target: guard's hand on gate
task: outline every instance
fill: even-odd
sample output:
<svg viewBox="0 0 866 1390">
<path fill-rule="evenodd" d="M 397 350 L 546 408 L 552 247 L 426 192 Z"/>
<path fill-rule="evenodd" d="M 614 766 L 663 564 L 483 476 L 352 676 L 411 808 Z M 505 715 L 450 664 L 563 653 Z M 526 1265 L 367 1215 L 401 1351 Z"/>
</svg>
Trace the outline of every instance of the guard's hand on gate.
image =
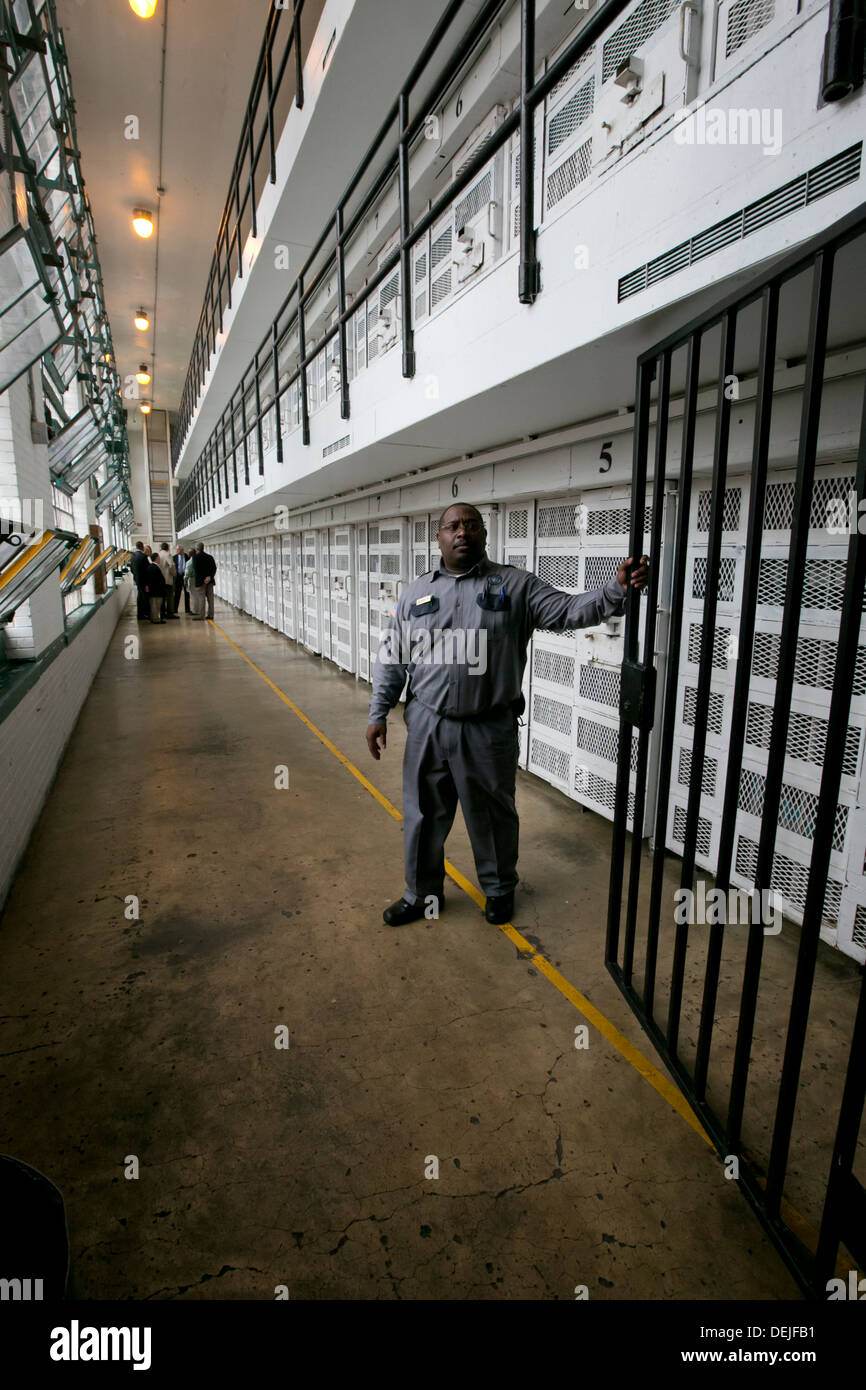
<svg viewBox="0 0 866 1390">
<path fill-rule="evenodd" d="M 648 581 L 648 571 L 649 559 L 648 555 L 643 555 L 636 568 L 632 568 L 635 563 L 633 557 L 630 557 L 619 565 L 617 572 L 617 580 L 622 587 L 627 590 L 630 581 L 631 585 L 641 591 L 645 588 Z M 630 577 L 628 571 L 632 571 Z"/>
<path fill-rule="evenodd" d="M 370 723 L 366 730 L 366 740 L 370 753 L 375 760 L 380 760 L 380 747 L 383 751 L 386 747 L 386 723 Z"/>
</svg>

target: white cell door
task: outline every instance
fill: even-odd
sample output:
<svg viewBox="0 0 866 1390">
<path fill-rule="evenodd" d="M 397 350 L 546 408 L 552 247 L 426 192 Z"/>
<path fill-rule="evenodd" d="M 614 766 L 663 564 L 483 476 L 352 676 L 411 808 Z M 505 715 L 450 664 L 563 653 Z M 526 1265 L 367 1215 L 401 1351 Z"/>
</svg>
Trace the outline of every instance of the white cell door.
<svg viewBox="0 0 866 1390">
<path fill-rule="evenodd" d="M 277 557 L 280 570 L 279 579 L 281 590 L 281 630 L 292 639 L 297 636 L 292 543 L 294 538 L 290 535 L 283 535 L 278 542 L 279 547 Z"/>
<path fill-rule="evenodd" d="M 328 543 L 330 560 L 329 575 L 328 605 L 330 610 L 330 657 L 338 666 L 354 674 L 357 668 L 356 612 L 351 593 L 354 570 L 354 542 L 353 527 L 344 526 L 329 528 Z"/>
<path fill-rule="evenodd" d="M 272 535 L 264 540 L 265 596 L 266 601 L 265 620 L 272 629 L 279 630 L 280 624 L 278 620 L 279 576 L 277 572 L 278 543 Z"/>
<path fill-rule="evenodd" d="M 319 536 L 315 531 L 303 534 L 303 633 L 302 640 L 305 646 L 314 653 L 320 653 L 322 649 L 320 611 L 321 595 L 320 561 L 319 557 L 320 543 Z"/>
<path fill-rule="evenodd" d="M 503 562 L 518 569 L 530 572 L 534 567 L 534 543 L 535 503 L 530 500 L 506 505 L 503 510 L 502 546 Z M 528 766 L 529 743 L 529 716 L 531 685 L 531 663 L 528 659 L 522 685 L 522 692 L 526 706 L 520 725 L 520 744 L 519 765 L 524 768 Z"/>
</svg>

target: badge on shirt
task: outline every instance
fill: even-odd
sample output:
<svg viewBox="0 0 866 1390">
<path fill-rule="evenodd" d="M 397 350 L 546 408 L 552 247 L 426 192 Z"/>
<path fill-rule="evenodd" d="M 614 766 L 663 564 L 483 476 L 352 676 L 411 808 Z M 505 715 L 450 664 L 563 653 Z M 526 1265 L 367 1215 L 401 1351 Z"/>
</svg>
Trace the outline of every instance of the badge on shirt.
<svg viewBox="0 0 866 1390">
<path fill-rule="evenodd" d="M 432 594 L 428 594 L 415 600 L 413 610 L 417 616 L 422 616 L 439 610 L 439 602 L 438 597 Z"/>
</svg>

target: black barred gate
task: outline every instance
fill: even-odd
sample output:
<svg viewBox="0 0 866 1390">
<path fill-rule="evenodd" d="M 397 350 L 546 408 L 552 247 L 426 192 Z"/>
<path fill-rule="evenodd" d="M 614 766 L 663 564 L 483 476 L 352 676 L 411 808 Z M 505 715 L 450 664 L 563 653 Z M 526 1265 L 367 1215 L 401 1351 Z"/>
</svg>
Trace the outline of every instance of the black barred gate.
<svg viewBox="0 0 866 1390">
<path fill-rule="evenodd" d="M 866 208 L 862 208 L 639 357 L 637 369 L 630 553 L 652 555 L 648 595 L 628 597 L 606 955 L 610 972 L 808 1297 L 827 1298 L 832 1277 L 866 1265 L 866 1160 L 860 1134 L 866 1084 L 866 999 L 862 963 L 866 955 L 866 625 L 863 620 L 866 513 L 866 339 Z M 654 826 L 649 843 L 628 833 L 627 817 L 634 796 L 634 824 Z M 648 482 L 653 487 L 652 535 L 643 531 Z M 665 545 L 663 516 L 676 511 Z"/>
</svg>

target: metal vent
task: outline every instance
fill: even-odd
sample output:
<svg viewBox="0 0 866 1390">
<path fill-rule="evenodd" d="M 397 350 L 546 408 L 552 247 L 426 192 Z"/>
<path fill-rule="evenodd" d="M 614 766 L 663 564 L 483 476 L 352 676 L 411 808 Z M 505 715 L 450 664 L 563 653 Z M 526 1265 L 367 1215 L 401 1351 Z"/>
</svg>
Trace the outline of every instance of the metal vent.
<svg viewBox="0 0 866 1390">
<path fill-rule="evenodd" d="M 558 554 L 538 556 L 538 576 L 547 583 L 551 584 L 558 588 L 569 589 L 576 589 L 579 584 L 579 559 L 578 555 Z"/>
<path fill-rule="evenodd" d="M 460 202 L 455 205 L 455 226 L 459 229 L 463 227 L 487 204 L 491 201 L 492 193 L 492 173 L 488 170 L 476 184 L 471 187 L 468 193 Z"/>
<path fill-rule="evenodd" d="M 572 728 L 572 707 L 554 699 L 536 693 L 533 695 L 532 710 L 533 722 L 545 726 L 562 734 L 570 736 Z"/>
<path fill-rule="evenodd" d="M 575 672 L 575 657 L 566 654 L 535 648 L 533 659 L 533 674 L 535 678 L 547 681 L 573 689 Z"/>
<path fill-rule="evenodd" d="M 730 8 L 728 15 L 725 53 L 727 59 L 753 37 L 756 33 L 773 19 L 775 12 L 774 0 L 738 0 Z"/>
<path fill-rule="evenodd" d="M 704 795 L 711 796 L 715 795 L 718 768 L 718 761 L 705 755 L 702 779 L 702 791 Z M 692 749 L 688 748 L 681 748 L 679 752 L 679 762 L 677 779 L 680 785 L 689 787 L 691 778 Z"/>
<path fill-rule="evenodd" d="M 508 539 L 523 539 L 527 537 L 528 529 L 528 509 L 515 509 L 509 512 L 508 519 Z"/>
<path fill-rule="evenodd" d="M 578 185 L 590 176 L 592 160 L 592 141 L 590 138 L 576 150 L 555 170 L 550 174 L 546 182 L 546 207 L 548 211 L 559 202 L 570 194 Z"/>
<path fill-rule="evenodd" d="M 722 734 L 724 711 L 724 697 L 716 692 L 710 692 L 708 699 L 707 720 L 707 729 L 716 734 Z M 683 723 L 690 726 L 694 727 L 696 722 L 697 700 L 697 688 L 685 685 L 683 697 Z"/>
<path fill-rule="evenodd" d="M 712 667 L 726 671 L 728 667 L 728 653 L 731 636 L 731 629 L 726 627 L 716 627 L 713 636 L 713 644 Z M 703 628 L 702 624 L 690 623 L 688 639 L 688 661 L 696 665 L 700 662 Z"/>
<path fill-rule="evenodd" d="M 739 486 L 725 490 L 723 506 L 723 514 L 722 529 L 726 532 L 735 532 L 739 531 L 742 490 Z M 698 495 L 697 524 L 697 532 L 709 532 L 712 497 L 712 490 L 701 490 Z"/>
<path fill-rule="evenodd" d="M 634 53 L 677 8 L 680 0 L 644 0 L 603 45 L 602 56 L 602 82 L 606 81 L 616 70 L 620 62 Z"/>
<path fill-rule="evenodd" d="M 582 666 L 580 670 L 579 687 L 580 695 L 585 699 L 614 708 L 618 710 L 620 701 L 620 671 L 596 665 L 594 666 Z"/>
<path fill-rule="evenodd" d="M 697 837 L 696 846 L 697 852 L 705 857 L 710 857 L 712 829 L 710 821 L 702 816 L 697 818 Z M 672 833 L 672 838 L 684 844 L 687 821 L 687 810 L 680 806 L 675 806 Z"/>
<path fill-rule="evenodd" d="M 592 113 L 594 104 L 594 77 L 591 77 L 550 119 L 548 127 L 548 154 L 553 154 L 559 146 L 566 142 Z"/>
<path fill-rule="evenodd" d="M 621 277 L 618 286 L 619 303 L 726 245 L 745 237 L 771 222 L 781 219 L 835 190 L 857 180 L 860 173 L 862 141 L 844 151 L 719 223 Z M 708 238 L 715 243 L 707 250 Z"/>
</svg>

